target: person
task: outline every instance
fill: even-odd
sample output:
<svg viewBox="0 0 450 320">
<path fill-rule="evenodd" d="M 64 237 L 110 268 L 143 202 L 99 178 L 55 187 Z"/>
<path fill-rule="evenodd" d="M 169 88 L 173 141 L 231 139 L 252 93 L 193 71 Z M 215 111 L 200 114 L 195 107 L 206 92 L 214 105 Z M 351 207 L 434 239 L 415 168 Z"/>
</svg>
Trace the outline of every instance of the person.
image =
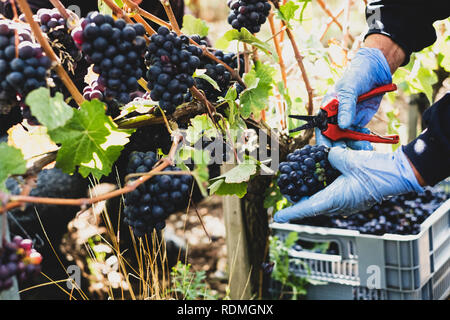
<svg viewBox="0 0 450 320">
<path fill-rule="evenodd" d="M 394 152 L 388 153 L 375 152 L 367 141 L 343 141 L 331 142 L 316 129 L 316 143 L 330 146 L 329 158 L 330 164 L 342 173 L 334 182 L 321 191 L 308 198 L 304 198 L 292 206 L 277 212 L 274 217 L 275 222 L 282 223 L 322 214 L 342 214 L 347 215 L 368 209 L 386 197 L 411 192 L 422 192 L 425 185 L 433 186 L 450 175 L 450 91 L 424 112 L 423 117 L 426 128 L 418 137 L 408 144 L 400 147 Z M 408 64 L 411 53 L 419 51 L 435 42 L 436 35 L 433 22 L 450 17 L 450 2 L 434 0 L 424 1 L 383 0 L 369 2 L 366 8 L 366 20 L 369 26 L 369 30 L 365 37 L 364 44 L 358 51 L 332 92 L 325 97 L 336 95 L 339 101 L 338 126 L 344 129 L 363 130 L 377 111 L 382 97 L 378 96 L 361 103 L 355 103 L 358 96 L 376 87 L 392 82 L 392 75 L 399 67 Z"/>
</svg>

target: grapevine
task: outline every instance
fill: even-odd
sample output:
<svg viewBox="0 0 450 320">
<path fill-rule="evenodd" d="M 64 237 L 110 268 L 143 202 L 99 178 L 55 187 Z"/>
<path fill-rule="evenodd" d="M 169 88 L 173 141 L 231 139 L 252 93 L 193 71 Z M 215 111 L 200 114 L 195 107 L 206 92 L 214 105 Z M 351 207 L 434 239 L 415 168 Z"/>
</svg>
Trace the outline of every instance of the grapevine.
<svg viewBox="0 0 450 320">
<path fill-rule="evenodd" d="M 12 242 L 9 242 L 3 239 L 2 247 L 0 249 L 0 292 L 8 289 L 13 286 L 13 277 L 17 276 L 19 281 L 23 282 L 31 279 L 35 276 L 40 273 L 40 265 L 43 257 L 32 247 L 34 243 L 29 239 L 24 239 L 19 236 L 15 236 Z"/>
<path fill-rule="evenodd" d="M 238 232 L 225 225 L 227 237 L 234 242 L 238 233 L 247 247 L 250 261 L 237 261 L 249 265 L 248 288 L 263 288 L 258 279 L 277 272 L 277 264 L 265 261 L 273 213 L 327 188 L 342 174 L 328 162 L 329 147 L 313 145 L 314 130 L 308 129 L 302 134 L 291 133 L 293 128 L 304 125 L 288 114 L 313 115 L 319 103 L 360 46 L 360 37 L 350 34 L 348 16 L 352 1 L 334 14 L 332 6 L 319 1 L 228 0 L 222 3 L 222 24 L 208 23 L 197 13 L 182 15 L 171 9 L 177 1 L 154 0 L 145 11 L 139 1 L 100 0 L 97 10 L 76 18 L 57 0 L 50 1 L 55 8 L 36 8 L 26 0 L 12 0 L 12 14 L 0 16 L 0 214 L 2 218 L 0 256 L 0 293 L 12 287 L 16 277 L 20 286 L 40 272 L 41 261 L 50 251 L 46 243 L 32 249 L 32 242 L 46 230 L 57 252 L 65 240 L 68 220 L 89 214 L 109 233 L 106 238 L 116 259 L 128 259 L 121 253 L 136 254 L 139 266 L 120 260 L 116 272 L 124 274 L 121 296 L 150 298 L 165 294 L 150 287 L 167 275 L 157 273 L 161 265 L 151 247 L 161 244 L 156 253 L 167 253 L 160 237 L 180 228 L 182 212 L 186 228 L 197 219 L 211 243 L 218 243 L 197 203 L 209 196 L 233 196 L 240 204 Z M 326 216 L 290 222 L 322 227 L 348 229 L 376 236 L 387 234 L 419 235 L 425 227 L 425 222 L 449 196 L 431 187 L 423 194 L 400 195 L 350 217 Z M 444 53 L 436 59 L 439 48 L 434 47 L 425 53 L 417 53 L 400 78 L 417 73 L 419 80 L 409 79 L 400 85 L 403 90 L 426 92 L 427 96 L 435 97 L 442 79 L 434 83 L 435 70 L 422 68 L 425 63 L 448 71 L 448 59 Z M 391 131 L 396 113 L 381 115 L 378 123 L 369 123 L 377 130 L 388 122 Z M 323 25 L 310 27 L 318 19 L 310 14 L 318 11 L 330 18 Z M 445 48 L 449 38 L 444 23 L 437 35 Z M 231 267 L 229 279 L 238 279 Z M 294 250 L 303 251 L 301 244 L 295 244 Z M 11 243 L 3 239 L 11 233 Z M 137 282 L 140 292 L 132 292 Z M 334 248 L 326 254 L 339 254 Z M 235 248 L 228 248 L 228 259 Z M 140 265 L 149 259 L 149 266 Z M 337 37 L 340 29 L 344 39 Z"/>
</svg>

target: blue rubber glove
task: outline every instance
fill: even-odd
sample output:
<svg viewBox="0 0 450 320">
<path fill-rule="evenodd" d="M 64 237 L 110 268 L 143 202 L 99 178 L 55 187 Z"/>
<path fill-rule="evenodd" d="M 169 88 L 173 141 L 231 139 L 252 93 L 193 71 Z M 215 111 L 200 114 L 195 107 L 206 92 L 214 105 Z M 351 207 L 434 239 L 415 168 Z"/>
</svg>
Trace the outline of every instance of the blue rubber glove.
<svg viewBox="0 0 450 320">
<path fill-rule="evenodd" d="M 274 217 L 275 222 L 284 223 L 294 219 L 298 219 L 323 214 L 343 214 L 347 215 L 366 210 L 379 203 L 386 197 L 411 192 L 422 192 L 423 188 L 418 183 L 411 166 L 401 147 L 392 153 L 383 153 L 372 151 L 357 151 L 339 147 L 335 147 L 330 150 L 328 158 L 332 166 L 342 173 L 335 181 L 324 189 L 310 197 L 305 197 L 297 203 L 276 213 Z"/>
<path fill-rule="evenodd" d="M 338 124 L 340 128 L 353 130 L 368 133 L 367 129 L 363 129 L 369 122 L 378 110 L 380 103 L 382 99 L 382 95 L 369 99 L 360 103 L 356 103 L 358 96 L 367 92 L 379 86 L 388 84 L 392 82 L 392 78 L 389 65 L 384 55 L 379 49 L 373 48 L 360 48 L 341 78 L 335 85 L 334 90 L 326 95 L 322 102 L 323 104 L 332 97 L 337 97 L 339 102 L 338 117 Z M 343 143 L 352 149 L 361 150 L 372 150 L 371 144 L 366 141 L 347 141 Z M 331 146 L 343 145 L 341 141 L 337 142 L 333 142 L 321 134 L 320 130 L 316 129 L 316 143 Z"/>
</svg>

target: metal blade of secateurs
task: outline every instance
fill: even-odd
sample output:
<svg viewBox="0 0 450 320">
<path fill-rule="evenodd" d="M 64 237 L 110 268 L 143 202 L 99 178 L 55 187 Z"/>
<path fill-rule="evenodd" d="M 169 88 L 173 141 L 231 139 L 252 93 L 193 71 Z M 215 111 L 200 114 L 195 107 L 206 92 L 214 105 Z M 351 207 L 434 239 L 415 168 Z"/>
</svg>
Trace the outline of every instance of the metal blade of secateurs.
<svg viewBox="0 0 450 320">
<path fill-rule="evenodd" d="M 289 131 L 290 133 L 297 132 L 303 130 L 310 129 L 315 127 L 317 126 L 313 123 L 315 122 L 309 122 L 301 126 L 296 128 Z"/>
</svg>

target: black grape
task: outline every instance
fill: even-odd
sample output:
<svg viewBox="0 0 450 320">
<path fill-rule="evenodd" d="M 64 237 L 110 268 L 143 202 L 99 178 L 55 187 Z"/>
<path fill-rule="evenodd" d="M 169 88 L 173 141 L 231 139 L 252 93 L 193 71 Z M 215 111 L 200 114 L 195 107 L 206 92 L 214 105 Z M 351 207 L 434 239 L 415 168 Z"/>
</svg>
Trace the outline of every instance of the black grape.
<svg viewBox="0 0 450 320">
<path fill-rule="evenodd" d="M 183 35 L 179 36 L 165 27 L 160 27 L 157 33 L 152 35 L 148 50 L 145 56 L 146 64 L 149 68 L 146 75 L 148 81 L 147 86 L 150 91 L 150 97 L 153 101 L 157 101 L 161 109 L 167 114 L 171 114 L 175 111 L 176 107 L 183 103 L 185 95 L 189 89 L 195 84 L 192 76 L 201 63 L 202 49 L 194 45 L 190 45 L 190 41 L 188 37 Z"/>
<path fill-rule="evenodd" d="M 40 266 L 42 259 L 41 254 L 34 249 L 33 246 L 32 240 L 23 238 L 19 236 L 15 236 L 12 242 L 8 242 L 4 238 L 0 250 L 0 292 L 8 289 L 13 286 L 13 278 L 17 277 L 20 283 L 32 278 L 40 273 Z"/>
<path fill-rule="evenodd" d="M 281 193 L 290 197 L 293 202 L 298 202 L 303 196 L 310 196 L 323 189 L 334 181 L 341 173 L 332 167 L 328 160 L 328 147 L 321 145 L 317 145 L 313 146 L 307 145 L 305 147 L 296 150 L 288 155 L 285 162 L 281 162 L 279 166 L 280 174 L 277 183 L 280 188 Z"/>
<path fill-rule="evenodd" d="M 161 231 L 165 226 L 165 219 L 171 214 L 187 207 L 192 187 L 193 179 L 191 175 L 156 175 L 133 191 L 125 195 L 124 221 L 133 229 L 133 233 L 138 237 L 142 237 L 150 233 L 154 230 Z M 147 152 L 131 152 L 127 168 L 127 174 L 149 172 L 158 160 L 154 152 L 151 151 Z M 169 166 L 162 171 L 180 171 L 179 167 Z"/>
<path fill-rule="evenodd" d="M 268 0 L 230 0 L 226 3 L 231 10 L 228 19 L 228 23 L 235 29 L 240 30 L 241 28 L 245 28 L 252 33 L 257 33 L 261 30 L 261 25 L 265 23 L 270 12 L 271 6 Z"/>
<path fill-rule="evenodd" d="M 115 20 L 109 15 L 103 15 L 97 12 L 92 12 L 81 22 L 81 28 L 72 30 L 72 37 L 86 56 L 88 62 L 93 64 L 93 71 L 99 75 L 97 82 L 101 86 L 105 88 L 103 95 L 106 100 L 116 99 L 120 104 L 125 104 L 131 101 L 131 93 L 136 92 L 139 88 L 138 80 L 143 76 L 142 64 L 146 46 L 146 41 L 144 37 L 145 31 L 144 27 L 140 23 L 132 24 L 128 24 L 122 19 Z"/>
<path fill-rule="evenodd" d="M 31 32 L 28 26 L 22 23 L 6 20 L 0 21 L 0 95 L 3 100 L 9 100 L 14 107 L 14 102 L 25 98 L 29 92 L 40 87 L 46 87 L 48 72 L 51 66 L 51 60 L 45 56 L 40 45 L 32 42 Z M 1 113 L 5 114 L 7 110 L 2 110 Z M 17 32 L 17 40 L 15 35 Z"/>
<path fill-rule="evenodd" d="M 341 215 L 324 215 L 300 220 L 296 223 L 315 226 L 356 230 L 365 234 L 382 235 L 387 233 L 405 235 L 418 234 L 421 230 L 421 224 L 444 202 L 450 197 L 440 185 L 433 187 L 425 187 L 424 193 L 415 193 L 415 192 L 394 196 L 384 200 L 380 203 L 365 211 L 361 212 L 345 217 Z"/>
</svg>

